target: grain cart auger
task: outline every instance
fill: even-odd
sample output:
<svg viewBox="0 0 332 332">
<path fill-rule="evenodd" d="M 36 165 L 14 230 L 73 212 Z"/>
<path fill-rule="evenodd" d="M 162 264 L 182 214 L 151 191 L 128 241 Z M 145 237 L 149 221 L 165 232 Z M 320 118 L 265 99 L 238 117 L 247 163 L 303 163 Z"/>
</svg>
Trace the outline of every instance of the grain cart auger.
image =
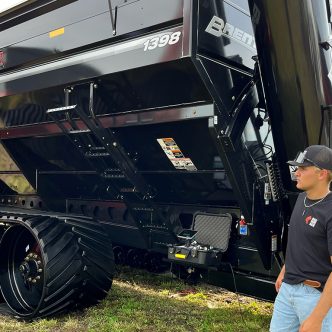
<svg viewBox="0 0 332 332">
<path fill-rule="evenodd" d="M 277 105 L 276 96 L 267 88 L 272 84 L 283 84 L 276 77 L 272 51 L 266 49 L 265 31 L 258 27 L 275 23 L 264 17 L 266 1 L 250 1 L 252 21 L 248 3 L 243 0 L 206 1 L 190 0 L 27 0 L 0 13 L 0 137 L 2 145 L 1 160 L 0 212 L 1 232 L 0 285 L 4 300 L 16 315 L 29 318 L 49 315 L 100 301 L 111 287 L 115 261 L 159 271 L 166 262 L 183 278 L 203 278 L 212 283 L 264 298 L 274 298 L 273 282 L 281 263 L 282 240 L 291 205 L 285 191 L 293 190 L 288 171 L 282 164 L 296 153 L 295 148 L 313 140 L 304 140 L 309 130 L 305 132 L 300 142 L 285 144 L 284 138 L 299 129 L 298 123 L 289 123 L 280 132 L 278 105 L 287 114 L 285 98 Z M 272 43 L 275 30 L 270 28 L 268 37 Z M 325 120 L 321 137 L 326 137 Z M 274 142 L 272 132 L 279 142 Z"/>
</svg>

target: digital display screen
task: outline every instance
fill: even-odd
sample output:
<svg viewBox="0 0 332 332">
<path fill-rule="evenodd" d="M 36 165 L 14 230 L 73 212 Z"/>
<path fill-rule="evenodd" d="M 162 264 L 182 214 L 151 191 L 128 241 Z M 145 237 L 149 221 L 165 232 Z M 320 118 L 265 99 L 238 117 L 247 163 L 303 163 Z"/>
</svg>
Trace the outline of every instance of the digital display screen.
<svg viewBox="0 0 332 332">
<path fill-rule="evenodd" d="M 178 234 L 177 235 L 178 238 L 185 239 L 193 239 L 195 236 L 197 232 L 197 231 L 189 229 L 185 229 L 183 230 Z"/>
</svg>

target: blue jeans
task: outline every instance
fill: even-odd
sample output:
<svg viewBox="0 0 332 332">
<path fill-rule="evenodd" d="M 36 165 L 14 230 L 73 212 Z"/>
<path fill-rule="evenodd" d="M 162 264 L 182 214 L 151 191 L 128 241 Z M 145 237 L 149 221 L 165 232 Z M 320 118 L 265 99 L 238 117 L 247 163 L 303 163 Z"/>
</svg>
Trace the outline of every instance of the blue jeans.
<svg viewBox="0 0 332 332">
<path fill-rule="evenodd" d="M 314 288 L 303 284 L 291 285 L 283 282 L 275 301 L 273 314 L 270 326 L 270 332 L 298 332 L 301 324 L 311 313 L 320 299 L 321 292 Z M 330 309 L 323 321 L 321 332 L 332 332 L 332 309 Z"/>
</svg>

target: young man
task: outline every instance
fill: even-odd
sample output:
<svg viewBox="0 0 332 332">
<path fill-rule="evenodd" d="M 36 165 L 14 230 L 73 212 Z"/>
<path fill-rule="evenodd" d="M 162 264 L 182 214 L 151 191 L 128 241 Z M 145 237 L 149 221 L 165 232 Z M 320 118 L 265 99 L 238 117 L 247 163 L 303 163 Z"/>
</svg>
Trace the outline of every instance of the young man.
<svg viewBox="0 0 332 332">
<path fill-rule="evenodd" d="M 297 188 L 303 191 L 298 197 L 290 220 L 288 240 L 285 263 L 279 275 L 275 285 L 278 294 L 276 298 L 270 328 L 271 332 L 332 332 L 332 204 L 332 195 L 329 190 L 332 177 L 332 150 L 326 146 L 314 145 L 309 147 L 303 152 L 299 153 L 297 158 L 287 163 L 298 168 L 295 173 L 297 184 Z"/>
</svg>

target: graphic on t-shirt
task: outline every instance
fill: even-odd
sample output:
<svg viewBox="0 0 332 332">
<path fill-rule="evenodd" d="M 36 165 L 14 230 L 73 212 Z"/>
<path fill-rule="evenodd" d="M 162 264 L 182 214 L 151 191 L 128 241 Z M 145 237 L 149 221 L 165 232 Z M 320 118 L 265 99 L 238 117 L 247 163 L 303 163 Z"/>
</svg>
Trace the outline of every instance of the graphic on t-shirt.
<svg viewBox="0 0 332 332">
<path fill-rule="evenodd" d="M 317 222 L 319 220 L 311 216 L 307 216 L 305 219 L 306 224 L 308 224 L 312 227 L 316 227 L 315 226 Z"/>
<path fill-rule="evenodd" d="M 316 224 L 318 220 L 316 218 L 312 218 L 309 224 L 310 226 L 315 227 Z"/>
<path fill-rule="evenodd" d="M 313 216 L 307 216 L 305 219 L 306 224 L 307 224 L 311 221 L 312 217 Z"/>
</svg>

